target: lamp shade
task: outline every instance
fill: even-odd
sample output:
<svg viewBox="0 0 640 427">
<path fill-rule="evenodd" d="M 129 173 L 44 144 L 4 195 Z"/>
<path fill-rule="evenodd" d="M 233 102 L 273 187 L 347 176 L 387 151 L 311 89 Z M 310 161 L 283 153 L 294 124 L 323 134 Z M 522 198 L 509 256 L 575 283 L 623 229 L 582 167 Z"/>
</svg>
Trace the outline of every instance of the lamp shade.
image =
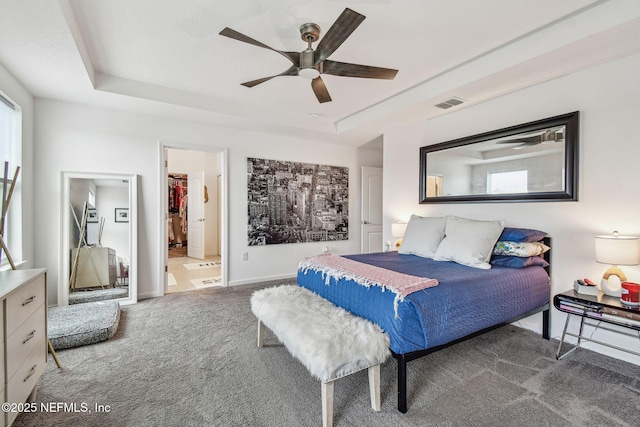
<svg viewBox="0 0 640 427">
<path fill-rule="evenodd" d="M 405 233 L 407 227 L 407 223 L 403 223 L 397 222 L 399 223 L 392 223 L 391 226 L 391 231 L 392 237 L 403 237 Z"/>
<path fill-rule="evenodd" d="M 596 236 L 595 241 L 595 249 L 596 261 L 600 263 L 615 265 L 636 265 L 640 264 L 640 249 L 638 237 L 630 236 L 602 235 L 604 236 Z"/>
</svg>

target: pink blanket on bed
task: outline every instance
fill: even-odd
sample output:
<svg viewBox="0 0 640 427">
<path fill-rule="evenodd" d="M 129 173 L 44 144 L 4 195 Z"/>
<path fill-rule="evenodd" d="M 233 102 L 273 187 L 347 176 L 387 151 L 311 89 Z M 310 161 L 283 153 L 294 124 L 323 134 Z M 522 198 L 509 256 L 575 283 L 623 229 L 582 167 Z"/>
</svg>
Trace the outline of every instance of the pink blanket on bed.
<svg viewBox="0 0 640 427">
<path fill-rule="evenodd" d="M 414 292 L 427 288 L 438 285 L 438 281 L 434 279 L 409 275 L 367 264 L 331 254 L 323 254 L 316 256 L 307 258 L 300 262 L 299 267 L 306 275 L 307 270 L 312 270 L 320 272 L 325 276 L 325 283 L 329 284 L 331 278 L 353 280 L 357 283 L 363 286 L 378 286 L 393 291 L 401 301 L 408 295 Z"/>
</svg>

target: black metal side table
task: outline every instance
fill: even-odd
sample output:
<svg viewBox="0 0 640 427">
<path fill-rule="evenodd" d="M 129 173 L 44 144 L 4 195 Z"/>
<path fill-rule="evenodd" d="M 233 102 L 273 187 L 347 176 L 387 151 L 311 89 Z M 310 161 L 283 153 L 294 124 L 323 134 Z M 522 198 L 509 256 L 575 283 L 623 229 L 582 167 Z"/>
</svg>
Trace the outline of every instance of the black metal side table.
<svg viewBox="0 0 640 427">
<path fill-rule="evenodd" d="M 580 347 L 581 341 L 587 341 L 625 352 L 640 356 L 640 352 L 603 342 L 584 335 L 584 325 L 621 334 L 640 339 L 640 307 L 630 306 L 624 304 L 617 298 L 605 295 L 601 292 L 596 296 L 580 294 L 572 290 L 554 295 L 553 302 L 555 308 L 568 314 L 556 355 L 556 359 L 561 359 Z M 578 334 L 567 331 L 570 319 L 572 315 L 581 317 Z M 578 339 L 577 343 L 569 350 L 561 354 L 562 347 L 566 336 L 571 336 Z M 626 328 L 628 331 L 606 327 L 608 323 Z"/>
</svg>

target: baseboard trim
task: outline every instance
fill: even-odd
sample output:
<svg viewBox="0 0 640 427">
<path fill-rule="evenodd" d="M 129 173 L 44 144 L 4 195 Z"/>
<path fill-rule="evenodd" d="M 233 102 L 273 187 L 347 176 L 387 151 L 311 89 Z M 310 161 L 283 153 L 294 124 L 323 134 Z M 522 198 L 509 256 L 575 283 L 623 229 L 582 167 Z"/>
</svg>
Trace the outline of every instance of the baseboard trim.
<svg viewBox="0 0 640 427">
<path fill-rule="evenodd" d="M 266 285 L 275 284 L 279 284 L 284 281 L 291 282 L 295 283 L 296 275 L 279 275 L 275 276 L 263 277 L 258 278 L 248 279 L 229 281 L 228 286 L 233 287 L 245 285 L 262 284 Z"/>
<path fill-rule="evenodd" d="M 138 293 L 137 299 L 138 301 L 146 299 L 155 298 L 163 296 L 164 295 L 159 295 L 155 292 L 147 292 L 143 293 Z"/>
<path fill-rule="evenodd" d="M 230 281 L 227 287 L 232 287 L 236 288 L 241 287 L 263 287 L 284 284 L 296 284 L 296 275 L 278 275 L 276 276 L 262 277 L 258 278 Z M 165 295 L 159 295 L 154 292 L 147 292 L 143 293 L 138 293 L 138 301 L 146 299 L 161 297 Z"/>
</svg>

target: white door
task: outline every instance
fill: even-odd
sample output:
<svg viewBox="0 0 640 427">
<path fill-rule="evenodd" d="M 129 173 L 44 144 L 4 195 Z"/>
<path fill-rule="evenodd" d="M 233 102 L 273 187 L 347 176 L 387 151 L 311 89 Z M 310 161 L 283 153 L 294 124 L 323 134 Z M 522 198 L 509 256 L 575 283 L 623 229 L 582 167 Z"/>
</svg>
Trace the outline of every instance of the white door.
<svg viewBox="0 0 640 427">
<path fill-rule="evenodd" d="M 361 234 L 362 238 L 361 245 L 361 253 L 381 252 L 383 250 L 382 233 L 382 199 L 383 169 L 375 167 L 362 167 L 362 207 Z"/>
<path fill-rule="evenodd" d="M 204 259 L 205 224 L 204 211 L 204 171 L 188 173 L 187 210 L 188 231 L 187 238 L 188 245 L 187 252 L 188 257 L 200 259 Z"/>
<path fill-rule="evenodd" d="M 217 179 L 217 186 L 216 199 L 217 207 L 216 205 L 217 213 L 217 254 L 221 256 L 222 252 L 221 247 L 222 249 L 222 238 L 221 240 L 222 233 L 221 224 L 222 212 L 221 208 L 222 204 L 221 194 L 222 196 L 222 176 L 218 174 Z"/>
</svg>

